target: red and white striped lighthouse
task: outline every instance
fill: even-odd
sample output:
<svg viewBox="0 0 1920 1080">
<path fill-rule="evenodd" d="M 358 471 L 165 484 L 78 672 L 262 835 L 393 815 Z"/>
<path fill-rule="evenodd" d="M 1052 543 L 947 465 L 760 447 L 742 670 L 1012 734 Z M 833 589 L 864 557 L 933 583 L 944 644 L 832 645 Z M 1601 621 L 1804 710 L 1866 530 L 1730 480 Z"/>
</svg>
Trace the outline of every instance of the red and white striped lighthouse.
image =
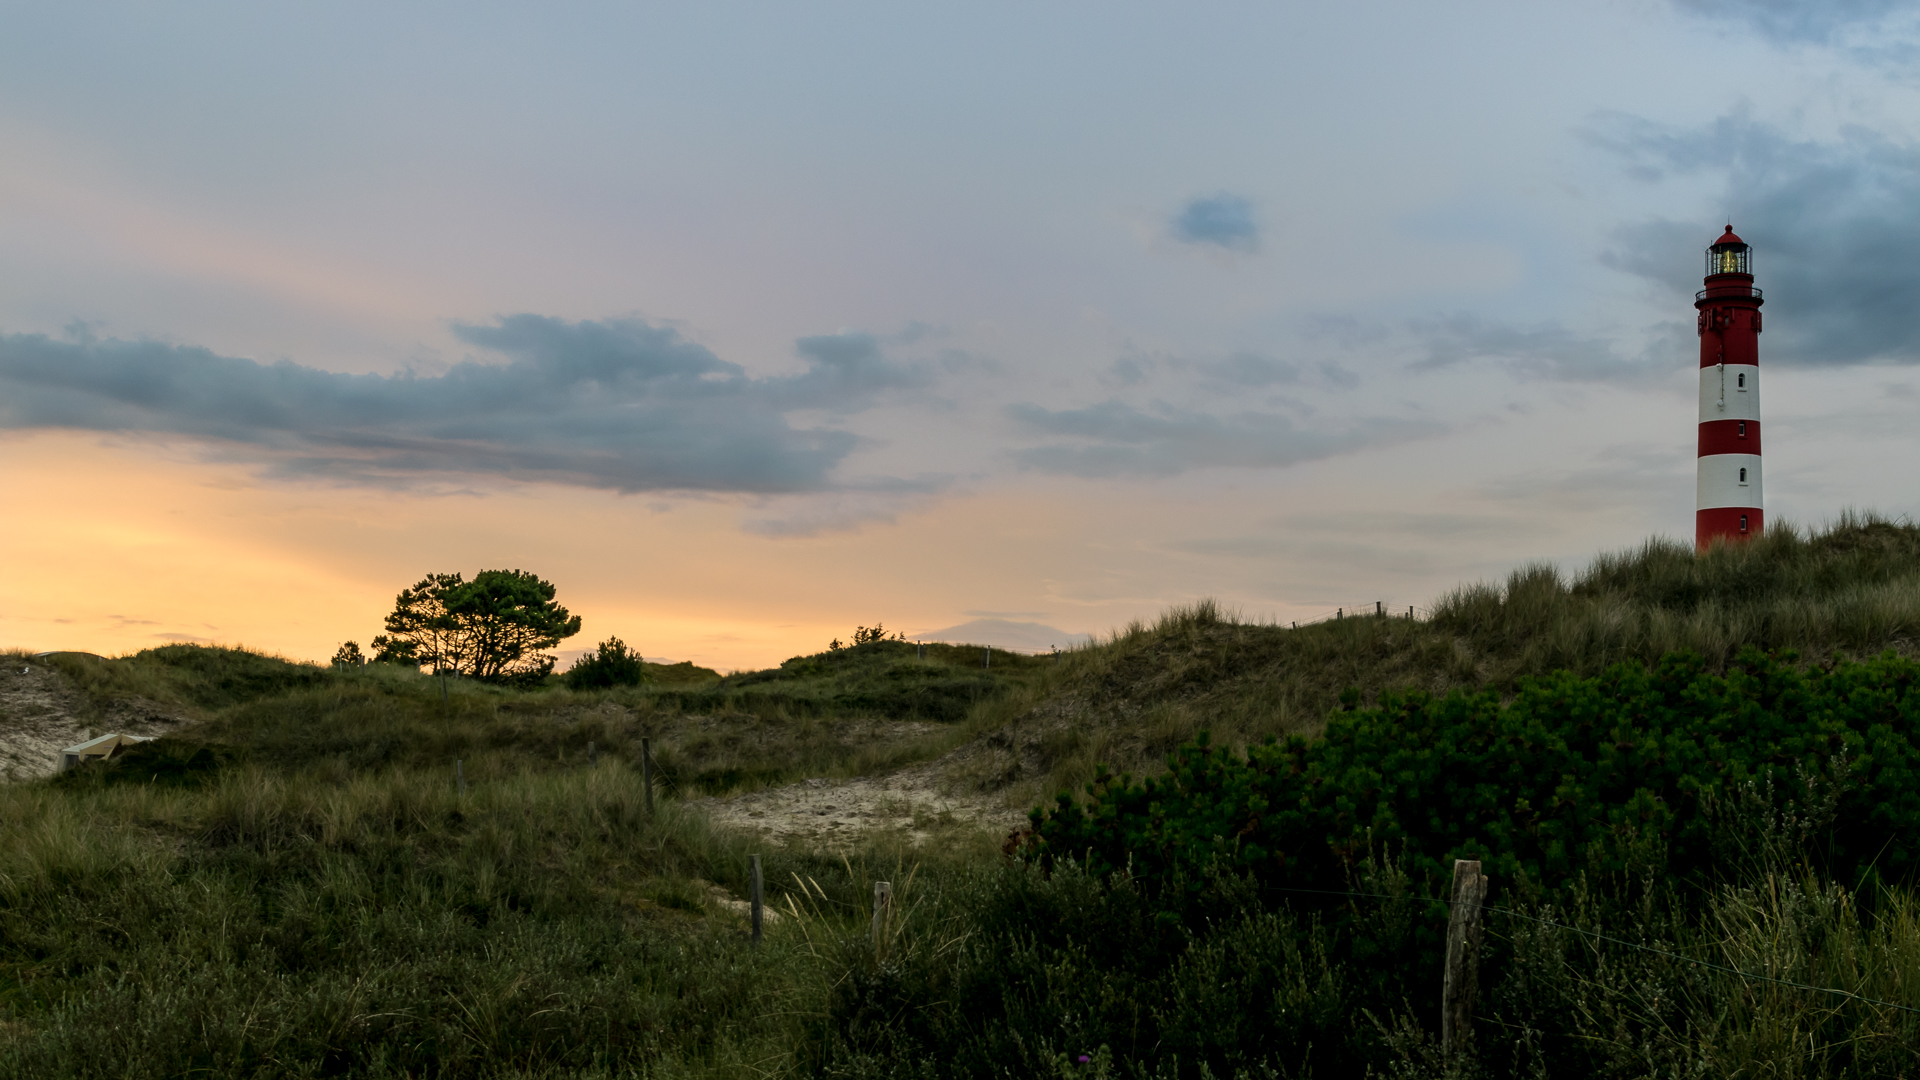
<svg viewBox="0 0 1920 1080">
<path fill-rule="evenodd" d="M 1762 291 L 1753 286 L 1750 248 L 1729 227 L 1707 250 L 1705 288 L 1696 295 L 1700 344 L 1700 381 L 1697 476 L 1696 545 L 1703 550 L 1714 540 L 1741 541 L 1759 535 L 1763 527 L 1760 414 L 1757 341 L 1761 328 Z"/>
</svg>

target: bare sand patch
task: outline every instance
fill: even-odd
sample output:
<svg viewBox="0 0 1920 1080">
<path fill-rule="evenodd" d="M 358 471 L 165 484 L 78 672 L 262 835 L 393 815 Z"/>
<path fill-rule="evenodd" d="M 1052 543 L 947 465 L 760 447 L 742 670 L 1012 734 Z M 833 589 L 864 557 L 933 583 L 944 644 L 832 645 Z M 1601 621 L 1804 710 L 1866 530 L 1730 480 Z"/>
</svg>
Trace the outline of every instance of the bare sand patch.
<svg viewBox="0 0 1920 1080">
<path fill-rule="evenodd" d="M 137 698 L 115 703 L 101 716 L 88 720 L 86 703 L 69 685 L 58 670 L 36 658 L 0 657 L 0 781 L 21 781 L 50 775 L 56 771 L 60 751 L 94 736 L 114 732 L 149 735 L 163 733 L 186 718 L 172 715 L 164 707 Z"/>
<path fill-rule="evenodd" d="M 793 844 L 829 850 L 846 850 L 879 834 L 891 833 L 917 847 L 954 826 L 990 828 L 1008 832 L 1026 823 L 1024 809 L 1011 807 L 1001 794 L 956 794 L 943 789 L 941 762 L 930 762 L 873 776 L 844 779 L 812 779 L 735 796 L 702 799 L 698 803 L 715 823 L 754 832 L 780 844 Z"/>
</svg>

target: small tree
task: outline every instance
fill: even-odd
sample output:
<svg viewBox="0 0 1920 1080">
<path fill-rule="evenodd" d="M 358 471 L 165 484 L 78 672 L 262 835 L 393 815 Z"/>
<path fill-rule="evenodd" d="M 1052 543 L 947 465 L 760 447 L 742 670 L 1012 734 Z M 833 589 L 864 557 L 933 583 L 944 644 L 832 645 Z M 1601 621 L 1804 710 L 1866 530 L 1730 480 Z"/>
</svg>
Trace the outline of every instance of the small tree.
<svg viewBox="0 0 1920 1080">
<path fill-rule="evenodd" d="M 366 664 L 366 658 L 357 643 L 353 641 L 347 641 L 340 646 L 332 658 L 331 663 L 334 667 L 358 667 Z"/>
<path fill-rule="evenodd" d="M 874 626 L 870 627 L 861 626 L 856 628 L 853 642 L 855 646 L 892 640 L 903 642 L 907 640 L 904 632 L 899 633 L 889 636 L 881 623 L 877 622 Z"/>
<path fill-rule="evenodd" d="M 631 651 L 618 637 L 612 637 L 596 646 L 595 652 L 582 655 L 562 677 L 568 687 L 577 690 L 603 688 L 624 685 L 638 685 L 650 680 L 643 660 L 637 651 Z"/>
<path fill-rule="evenodd" d="M 582 622 L 555 601 L 556 587 L 523 570 L 488 570 L 468 582 L 459 574 L 432 574 L 398 595 L 394 611 L 386 617 L 387 634 L 374 638 L 377 660 L 405 663 L 494 682 L 534 682 L 551 673 L 557 658 L 541 652 L 578 632 Z"/>
<path fill-rule="evenodd" d="M 394 611 L 385 618 L 386 634 L 372 638 L 376 661 L 428 667 L 433 672 L 458 672 L 460 668 L 458 626 L 448 614 L 444 601 L 448 593 L 465 583 L 461 573 L 429 575 L 397 596 Z"/>
</svg>

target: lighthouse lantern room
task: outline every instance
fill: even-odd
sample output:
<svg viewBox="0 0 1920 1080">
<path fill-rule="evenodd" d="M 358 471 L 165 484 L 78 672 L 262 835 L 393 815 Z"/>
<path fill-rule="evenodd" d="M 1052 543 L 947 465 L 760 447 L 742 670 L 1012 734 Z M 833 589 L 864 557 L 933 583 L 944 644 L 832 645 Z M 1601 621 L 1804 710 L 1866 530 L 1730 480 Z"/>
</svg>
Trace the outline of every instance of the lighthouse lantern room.
<svg viewBox="0 0 1920 1080">
<path fill-rule="evenodd" d="M 1761 471 L 1761 435 L 1757 338 L 1761 330 L 1762 292 L 1753 286 L 1750 248 L 1729 227 L 1707 250 L 1705 286 L 1696 296 L 1697 324 L 1700 341 L 1700 385 L 1697 470 L 1696 545 L 1703 550 L 1716 540 L 1743 541 L 1761 534 L 1764 522 Z"/>
</svg>

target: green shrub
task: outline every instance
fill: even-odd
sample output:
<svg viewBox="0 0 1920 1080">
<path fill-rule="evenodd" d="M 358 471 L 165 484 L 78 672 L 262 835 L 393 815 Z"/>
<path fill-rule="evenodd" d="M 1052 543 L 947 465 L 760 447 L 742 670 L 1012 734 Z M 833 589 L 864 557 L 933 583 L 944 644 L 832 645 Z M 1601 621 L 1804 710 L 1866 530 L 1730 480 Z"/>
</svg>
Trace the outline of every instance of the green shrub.
<svg viewBox="0 0 1920 1080">
<path fill-rule="evenodd" d="M 1710 875 L 1730 838 L 1753 835 L 1763 827 L 1805 833 L 1831 871 L 1847 882 L 1869 872 L 1907 880 L 1920 869 L 1920 664 L 1894 656 L 1800 671 L 1789 654 L 1771 657 L 1748 648 L 1724 674 L 1710 673 L 1698 657 L 1671 654 L 1653 668 L 1625 663 L 1594 679 L 1562 673 L 1526 682 L 1510 704 L 1491 693 L 1386 693 L 1377 706 L 1336 713 L 1320 740 L 1269 740 L 1238 755 L 1209 745 L 1204 736 L 1174 753 L 1169 774 L 1140 784 L 1107 774 L 1088 786 L 1084 804 L 1062 793 L 1052 811 L 1034 810 L 1032 848 L 1044 856 L 1072 855 L 1104 874 L 1126 867 L 1145 880 L 1180 874 L 1193 881 L 1216 859 L 1280 890 L 1339 890 L 1371 848 L 1404 852 L 1408 871 L 1434 896 L 1455 858 L 1481 859 L 1495 878 L 1555 890 L 1580 873 L 1664 869 L 1696 882 Z"/>
<path fill-rule="evenodd" d="M 639 653 L 632 651 L 616 636 L 596 645 L 595 652 L 581 656 L 562 677 L 567 687 L 577 690 L 610 688 L 616 686 L 636 686 L 649 681 L 646 666 Z"/>
</svg>

